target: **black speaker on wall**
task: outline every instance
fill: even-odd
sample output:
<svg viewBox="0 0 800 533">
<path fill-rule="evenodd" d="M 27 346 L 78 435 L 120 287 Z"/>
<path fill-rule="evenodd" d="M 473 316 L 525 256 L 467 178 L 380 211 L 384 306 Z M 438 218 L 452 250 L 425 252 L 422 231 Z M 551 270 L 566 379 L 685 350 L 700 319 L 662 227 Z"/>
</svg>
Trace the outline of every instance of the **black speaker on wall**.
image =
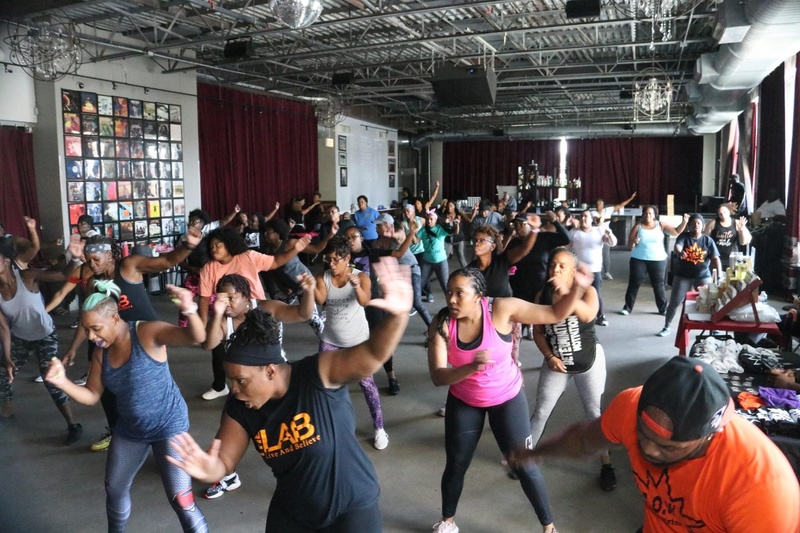
<svg viewBox="0 0 800 533">
<path fill-rule="evenodd" d="M 565 12 L 566 18 L 590 18 L 599 17 L 600 13 L 600 0 L 568 0 L 565 7 Z"/>
<path fill-rule="evenodd" d="M 333 74 L 331 78 L 331 86 L 346 86 L 351 84 L 353 79 L 353 72 L 339 72 Z"/>
<path fill-rule="evenodd" d="M 488 68 L 469 66 L 444 66 L 437 68 L 431 80 L 433 90 L 440 107 L 450 107 L 474 105 L 493 105 L 496 99 L 497 79 L 493 68 Z"/>
</svg>

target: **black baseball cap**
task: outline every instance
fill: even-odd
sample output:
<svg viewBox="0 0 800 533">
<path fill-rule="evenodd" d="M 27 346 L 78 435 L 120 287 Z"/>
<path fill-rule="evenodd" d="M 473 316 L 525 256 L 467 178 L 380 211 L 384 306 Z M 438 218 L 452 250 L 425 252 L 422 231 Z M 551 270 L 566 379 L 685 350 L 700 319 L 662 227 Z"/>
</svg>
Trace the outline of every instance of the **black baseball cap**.
<svg viewBox="0 0 800 533">
<path fill-rule="evenodd" d="M 700 360 L 677 355 L 653 373 L 644 384 L 639 401 L 637 412 L 642 422 L 659 435 L 674 441 L 681 442 L 696 440 L 719 431 L 734 415 L 734 406 L 729 390 L 720 375 L 710 366 Z M 654 407 L 665 413 L 672 423 L 672 428 L 664 428 L 643 411 L 649 407 Z"/>
</svg>

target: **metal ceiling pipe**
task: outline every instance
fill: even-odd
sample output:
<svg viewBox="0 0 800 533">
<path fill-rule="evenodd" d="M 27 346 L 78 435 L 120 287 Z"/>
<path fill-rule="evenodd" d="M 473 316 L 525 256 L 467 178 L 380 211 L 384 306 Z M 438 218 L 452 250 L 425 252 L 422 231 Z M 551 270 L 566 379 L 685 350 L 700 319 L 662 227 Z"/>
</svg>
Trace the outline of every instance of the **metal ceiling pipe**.
<svg viewBox="0 0 800 533">
<path fill-rule="evenodd" d="M 717 132 L 746 108 L 751 99 L 751 93 L 777 66 L 800 50 L 800 3 L 796 0 L 750 0 L 743 6 L 745 19 L 751 24 L 742 42 L 721 45 L 717 52 L 705 54 L 696 62 L 694 79 L 689 84 L 690 99 L 695 103 L 695 112 L 688 122 L 689 132 L 698 135 Z M 741 5 L 739 0 L 724 0 L 732 10 Z"/>
<path fill-rule="evenodd" d="M 410 142 L 414 148 L 420 148 L 432 142 L 491 140 L 495 141 L 525 139 L 592 138 L 607 137 L 688 136 L 689 132 L 684 124 L 677 125 L 665 123 L 638 123 L 633 125 L 623 124 L 599 124 L 568 126 L 541 126 L 510 128 L 503 130 L 503 135 L 498 135 L 496 130 L 467 130 L 459 132 L 432 132 L 413 137 Z"/>
</svg>

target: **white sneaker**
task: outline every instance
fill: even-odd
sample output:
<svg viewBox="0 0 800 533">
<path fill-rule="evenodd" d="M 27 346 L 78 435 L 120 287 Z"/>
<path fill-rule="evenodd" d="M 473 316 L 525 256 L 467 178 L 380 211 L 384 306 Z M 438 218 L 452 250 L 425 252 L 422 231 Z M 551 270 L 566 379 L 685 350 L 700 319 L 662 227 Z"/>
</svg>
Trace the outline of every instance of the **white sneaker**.
<svg viewBox="0 0 800 533">
<path fill-rule="evenodd" d="M 81 377 L 73 381 L 74 384 L 81 386 L 85 386 L 88 379 L 88 372 Z"/>
<path fill-rule="evenodd" d="M 214 499 L 222 496 L 225 492 L 229 492 L 235 490 L 241 486 L 241 482 L 238 475 L 235 471 L 228 476 L 223 477 L 223 479 L 207 488 L 204 497 L 207 499 Z"/>
<path fill-rule="evenodd" d="M 38 383 L 43 383 L 44 380 L 43 379 L 41 375 L 37 375 L 33 380 L 33 382 Z"/>
<path fill-rule="evenodd" d="M 613 276 L 609 273 L 604 273 L 602 277 L 606 280 L 613 280 Z"/>
<path fill-rule="evenodd" d="M 229 389 L 226 385 L 222 391 L 216 391 L 212 388 L 207 391 L 201 395 L 202 399 L 210 401 L 221 397 L 229 395 Z"/>
<path fill-rule="evenodd" d="M 444 520 L 440 522 L 433 525 L 433 533 L 458 533 L 459 529 L 455 522 L 449 522 Z"/>
<path fill-rule="evenodd" d="M 442 405 L 437 412 L 437 415 L 441 417 L 445 417 L 446 415 L 446 405 Z"/>
<path fill-rule="evenodd" d="M 670 334 L 670 329 L 665 327 L 666 328 L 661 329 L 656 335 L 660 337 L 664 337 Z"/>
<path fill-rule="evenodd" d="M 388 446 L 389 442 L 388 435 L 384 429 L 379 429 L 375 431 L 375 436 L 373 445 L 375 449 L 379 450 L 383 450 Z"/>
</svg>

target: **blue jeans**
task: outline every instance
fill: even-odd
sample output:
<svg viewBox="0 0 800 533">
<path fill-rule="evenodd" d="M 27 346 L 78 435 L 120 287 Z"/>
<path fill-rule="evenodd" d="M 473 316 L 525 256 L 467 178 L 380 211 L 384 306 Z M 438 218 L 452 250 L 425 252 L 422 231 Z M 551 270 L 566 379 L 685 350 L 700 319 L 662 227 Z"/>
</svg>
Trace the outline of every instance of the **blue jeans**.
<svg viewBox="0 0 800 533">
<path fill-rule="evenodd" d="M 425 306 L 422 300 L 421 285 L 421 274 L 417 273 L 412 270 L 413 307 L 425 323 L 426 327 L 430 325 L 432 321 L 432 317 Z"/>
</svg>

